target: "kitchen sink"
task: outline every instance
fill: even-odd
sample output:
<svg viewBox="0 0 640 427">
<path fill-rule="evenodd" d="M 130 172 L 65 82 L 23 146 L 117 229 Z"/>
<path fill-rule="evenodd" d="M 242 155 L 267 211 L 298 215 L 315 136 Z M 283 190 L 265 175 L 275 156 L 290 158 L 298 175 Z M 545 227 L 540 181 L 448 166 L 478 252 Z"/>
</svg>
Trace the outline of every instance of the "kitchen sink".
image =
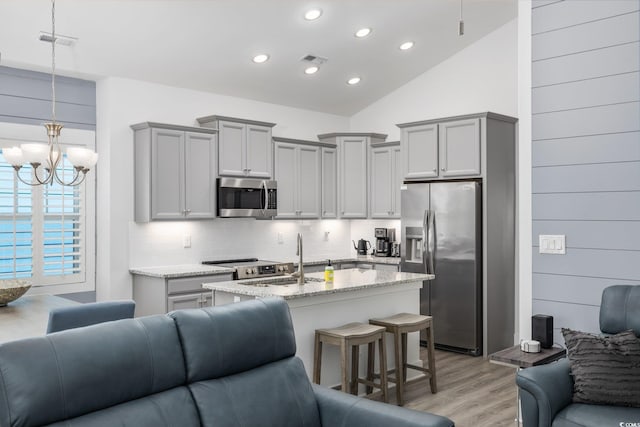
<svg viewBox="0 0 640 427">
<path fill-rule="evenodd" d="M 290 276 L 282 276 L 280 277 L 274 277 L 262 279 L 261 280 L 243 281 L 237 282 L 237 284 L 241 285 L 259 287 L 263 287 L 285 285 L 292 285 L 298 283 L 298 278 Z M 304 283 L 317 282 L 322 282 L 324 279 L 317 278 L 305 277 Z"/>
</svg>

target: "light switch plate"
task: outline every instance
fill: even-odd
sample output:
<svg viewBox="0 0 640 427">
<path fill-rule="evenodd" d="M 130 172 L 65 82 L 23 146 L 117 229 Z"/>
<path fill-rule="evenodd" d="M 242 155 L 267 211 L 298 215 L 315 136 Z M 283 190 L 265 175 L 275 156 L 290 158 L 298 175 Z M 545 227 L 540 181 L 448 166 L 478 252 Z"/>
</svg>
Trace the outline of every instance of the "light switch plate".
<svg viewBox="0 0 640 427">
<path fill-rule="evenodd" d="M 183 248 L 190 248 L 191 246 L 191 235 L 183 235 Z"/>
<path fill-rule="evenodd" d="M 544 254 L 566 254 L 566 248 L 565 235 L 539 235 L 539 253 Z"/>
</svg>

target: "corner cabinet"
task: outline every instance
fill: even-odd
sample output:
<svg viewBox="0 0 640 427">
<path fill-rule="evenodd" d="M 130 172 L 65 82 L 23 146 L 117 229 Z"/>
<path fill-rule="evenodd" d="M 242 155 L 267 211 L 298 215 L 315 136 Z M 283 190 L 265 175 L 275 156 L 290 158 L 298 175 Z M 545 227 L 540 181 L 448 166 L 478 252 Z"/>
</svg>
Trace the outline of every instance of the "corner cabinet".
<svg viewBox="0 0 640 427">
<path fill-rule="evenodd" d="M 278 185 L 278 213 L 276 218 L 285 219 L 319 218 L 321 214 L 321 147 L 310 141 L 306 141 L 274 137 L 274 175 Z"/>
<path fill-rule="evenodd" d="M 375 219 L 400 218 L 400 190 L 403 180 L 402 167 L 401 163 L 402 159 L 399 141 L 380 144 L 371 145 L 369 174 L 370 190 L 369 209 L 370 217 Z"/>
<path fill-rule="evenodd" d="M 244 119 L 213 115 L 196 119 L 202 127 L 217 129 L 218 133 L 218 172 L 219 176 L 266 178 L 272 178 L 272 129 L 276 124 Z"/>
<path fill-rule="evenodd" d="M 368 171 L 368 148 L 371 143 L 384 142 L 386 135 L 369 133 L 334 133 L 318 135 L 319 140 L 324 143 L 335 144 L 338 152 L 338 215 L 342 218 L 368 218 L 368 195 L 369 187 L 368 182 L 369 178 Z"/>
<path fill-rule="evenodd" d="M 144 222 L 163 220 L 211 219 L 215 217 L 216 207 L 215 189 L 216 167 L 216 130 L 148 122 L 130 126 L 134 131 L 135 204 L 135 222 Z"/>
<path fill-rule="evenodd" d="M 401 147 L 403 159 L 404 179 L 409 180 L 436 179 L 444 179 L 464 177 L 480 177 L 482 170 L 481 148 L 482 132 L 487 130 L 482 128 L 481 123 L 487 114 L 465 116 L 396 125 L 402 129 L 401 136 Z"/>
</svg>

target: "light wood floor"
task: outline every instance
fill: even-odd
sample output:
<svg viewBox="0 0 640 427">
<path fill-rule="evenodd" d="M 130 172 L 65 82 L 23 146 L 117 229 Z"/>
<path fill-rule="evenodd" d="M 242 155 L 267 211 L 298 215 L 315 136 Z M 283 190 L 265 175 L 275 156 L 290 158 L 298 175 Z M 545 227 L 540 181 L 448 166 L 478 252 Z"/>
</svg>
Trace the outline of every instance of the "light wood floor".
<svg viewBox="0 0 640 427">
<path fill-rule="evenodd" d="M 418 380 L 408 384 L 405 393 L 405 407 L 446 416 L 455 422 L 456 427 L 499 427 L 515 425 L 516 407 L 515 369 L 490 363 L 486 359 L 436 350 L 436 366 L 438 393 L 431 394 L 427 379 Z M 395 388 L 390 392 L 390 403 L 395 403 Z M 421 358 L 426 361 L 426 352 L 423 348 Z"/>
</svg>

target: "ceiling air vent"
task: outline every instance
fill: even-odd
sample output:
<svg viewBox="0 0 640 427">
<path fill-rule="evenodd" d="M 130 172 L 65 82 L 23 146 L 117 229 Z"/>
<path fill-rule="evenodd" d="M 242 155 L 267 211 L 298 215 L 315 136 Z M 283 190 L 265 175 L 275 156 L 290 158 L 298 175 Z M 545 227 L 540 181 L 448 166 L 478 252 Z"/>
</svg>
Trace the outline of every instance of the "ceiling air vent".
<svg viewBox="0 0 640 427">
<path fill-rule="evenodd" d="M 329 60 L 326 58 L 310 54 L 306 54 L 301 60 L 301 61 L 310 63 L 318 66 L 323 64 L 327 62 Z"/>
</svg>

